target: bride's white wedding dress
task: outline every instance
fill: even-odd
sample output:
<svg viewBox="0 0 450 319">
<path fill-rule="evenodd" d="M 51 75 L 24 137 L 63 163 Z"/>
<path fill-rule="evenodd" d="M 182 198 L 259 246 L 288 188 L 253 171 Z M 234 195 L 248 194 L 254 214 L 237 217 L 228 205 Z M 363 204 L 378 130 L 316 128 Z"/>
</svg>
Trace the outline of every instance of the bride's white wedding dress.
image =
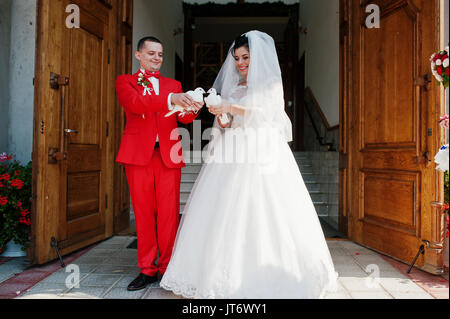
<svg viewBox="0 0 450 319">
<path fill-rule="evenodd" d="M 248 298 L 253 299 L 286 298 L 322 298 L 325 292 L 336 290 L 337 277 L 316 211 L 293 155 L 285 139 L 279 132 L 271 130 L 257 130 L 258 137 L 254 140 L 254 130 L 243 128 L 241 116 L 233 117 L 231 128 L 223 131 L 214 142 L 215 153 L 203 166 L 184 211 L 170 263 L 160 283 L 161 287 L 188 298 Z M 239 86 L 233 89 L 231 101 L 241 105 L 245 104 L 247 87 Z M 232 157 L 236 154 L 250 154 L 258 154 L 258 161 L 238 161 Z"/>
</svg>

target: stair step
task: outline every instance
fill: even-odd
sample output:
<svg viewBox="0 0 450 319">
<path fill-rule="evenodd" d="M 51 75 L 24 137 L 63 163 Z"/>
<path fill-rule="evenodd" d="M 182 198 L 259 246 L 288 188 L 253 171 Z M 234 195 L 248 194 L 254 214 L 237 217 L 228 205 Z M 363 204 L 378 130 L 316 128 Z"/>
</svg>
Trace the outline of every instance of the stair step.
<svg viewBox="0 0 450 319">
<path fill-rule="evenodd" d="M 319 216 L 328 216 L 328 204 L 326 203 L 314 203 L 315 208 L 318 215 Z"/>
<path fill-rule="evenodd" d="M 180 189 L 180 193 L 190 193 L 192 190 L 194 183 L 195 182 L 183 182 L 182 184 L 181 182 Z"/>
<path fill-rule="evenodd" d="M 182 174 L 187 173 L 199 173 L 202 167 L 202 165 L 200 164 L 189 164 L 182 168 Z"/>
<path fill-rule="evenodd" d="M 314 191 L 309 191 L 310 195 L 313 202 L 316 203 L 316 202 L 321 203 L 326 201 L 327 194 L 323 193 L 324 192 Z"/>
<path fill-rule="evenodd" d="M 198 176 L 198 173 L 182 173 L 181 179 L 181 183 L 188 182 L 195 182 Z"/>
<path fill-rule="evenodd" d="M 187 201 L 190 195 L 190 192 L 182 192 L 184 193 L 180 193 L 180 203 L 181 203 L 185 204 Z"/>
</svg>

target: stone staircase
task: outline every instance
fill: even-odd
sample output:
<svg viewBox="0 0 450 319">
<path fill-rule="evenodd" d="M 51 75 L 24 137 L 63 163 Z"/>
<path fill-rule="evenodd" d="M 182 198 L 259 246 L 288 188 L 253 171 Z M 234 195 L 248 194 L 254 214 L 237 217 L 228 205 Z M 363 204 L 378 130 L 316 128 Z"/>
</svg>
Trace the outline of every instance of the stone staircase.
<svg viewBox="0 0 450 319">
<path fill-rule="evenodd" d="M 339 222 L 338 221 L 339 187 L 339 152 L 295 152 L 294 156 L 298 164 L 304 181 L 314 203 L 318 216 L 330 226 L 334 229 L 338 229 Z"/>
<path fill-rule="evenodd" d="M 194 184 L 197 178 L 203 164 L 195 164 L 191 163 L 185 165 L 187 166 L 182 168 L 182 172 L 180 190 L 180 214 L 182 214 L 186 203 L 190 194 Z"/>
<path fill-rule="evenodd" d="M 314 203 L 318 215 L 332 227 L 338 229 L 338 195 L 339 191 L 338 178 L 338 152 L 295 152 L 294 156 L 301 172 L 304 181 Z M 182 213 L 196 179 L 200 171 L 202 164 L 187 164 L 182 170 L 182 174 L 180 190 L 180 213 Z"/>
</svg>

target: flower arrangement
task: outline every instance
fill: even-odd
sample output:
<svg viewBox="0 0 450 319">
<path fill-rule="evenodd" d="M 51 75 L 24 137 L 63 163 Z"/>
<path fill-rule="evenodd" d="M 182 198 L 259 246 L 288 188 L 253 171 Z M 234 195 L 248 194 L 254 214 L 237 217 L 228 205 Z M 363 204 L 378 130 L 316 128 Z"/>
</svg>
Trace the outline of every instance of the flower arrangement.
<svg viewBox="0 0 450 319">
<path fill-rule="evenodd" d="M 449 47 L 446 47 L 446 49 L 433 54 L 430 59 L 431 63 L 431 69 L 434 76 L 438 82 L 443 84 L 446 89 L 449 85 Z"/>
<path fill-rule="evenodd" d="M 0 154 L 0 253 L 2 253 L 5 246 L 9 241 L 14 240 L 15 243 L 22 245 L 22 249 L 25 250 L 27 245 L 30 231 L 31 219 L 31 199 L 32 169 L 31 162 L 25 166 L 16 161 L 15 156 L 4 153 Z"/>
<path fill-rule="evenodd" d="M 440 125 L 444 128 L 449 129 L 449 115 L 446 114 L 440 118 Z"/>
<path fill-rule="evenodd" d="M 151 95 L 152 88 L 148 87 L 150 84 L 149 80 L 145 77 L 145 73 L 141 70 L 138 76 L 138 79 L 137 84 L 140 86 L 144 87 L 144 90 L 143 95 L 145 96 L 147 94 Z"/>
</svg>

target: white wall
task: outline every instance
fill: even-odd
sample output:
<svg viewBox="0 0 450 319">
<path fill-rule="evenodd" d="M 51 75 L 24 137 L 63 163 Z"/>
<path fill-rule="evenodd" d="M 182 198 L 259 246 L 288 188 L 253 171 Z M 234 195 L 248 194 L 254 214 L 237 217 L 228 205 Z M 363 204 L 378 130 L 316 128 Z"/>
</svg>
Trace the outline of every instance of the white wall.
<svg viewBox="0 0 450 319">
<path fill-rule="evenodd" d="M 9 151 L 8 146 L 9 111 L 9 72 L 10 48 L 11 26 L 11 0 L 0 0 L 0 44 L 1 42 L 0 51 L 0 127 L 0 153 Z"/>
<path fill-rule="evenodd" d="M 184 46 L 183 41 L 183 34 L 173 36 L 173 31 L 179 27 L 184 28 L 184 16 L 182 6 L 182 1 L 178 0 L 134 0 L 133 42 L 133 50 L 136 50 L 137 44 L 140 39 L 146 36 L 154 36 L 162 41 L 164 50 L 164 60 L 161 72 L 163 76 L 174 78 L 175 74 L 175 53 L 177 52 L 181 59 L 183 59 L 183 50 Z M 135 58 L 133 61 L 133 73 L 139 69 L 139 63 Z"/>
<path fill-rule="evenodd" d="M 320 106 L 330 125 L 334 126 L 339 124 L 339 0 L 300 0 L 300 20 L 302 27 L 307 28 L 308 32 L 300 36 L 300 58 L 305 51 L 305 60 L 306 86 L 311 88 Z"/>
<path fill-rule="evenodd" d="M 28 163 L 31 159 L 33 136 L 33 115 L 34 93 L 33 80 L 35 72 L 36 18 L 36 0 L 13 0 L 11 11 L 11 29 L 10 70 L 9 82 L 10 86 L 9 115 L 9 130 L 8 137 L 9 151 L 16 154 L 18 160 L 24 164 Z"/>
</svg>

